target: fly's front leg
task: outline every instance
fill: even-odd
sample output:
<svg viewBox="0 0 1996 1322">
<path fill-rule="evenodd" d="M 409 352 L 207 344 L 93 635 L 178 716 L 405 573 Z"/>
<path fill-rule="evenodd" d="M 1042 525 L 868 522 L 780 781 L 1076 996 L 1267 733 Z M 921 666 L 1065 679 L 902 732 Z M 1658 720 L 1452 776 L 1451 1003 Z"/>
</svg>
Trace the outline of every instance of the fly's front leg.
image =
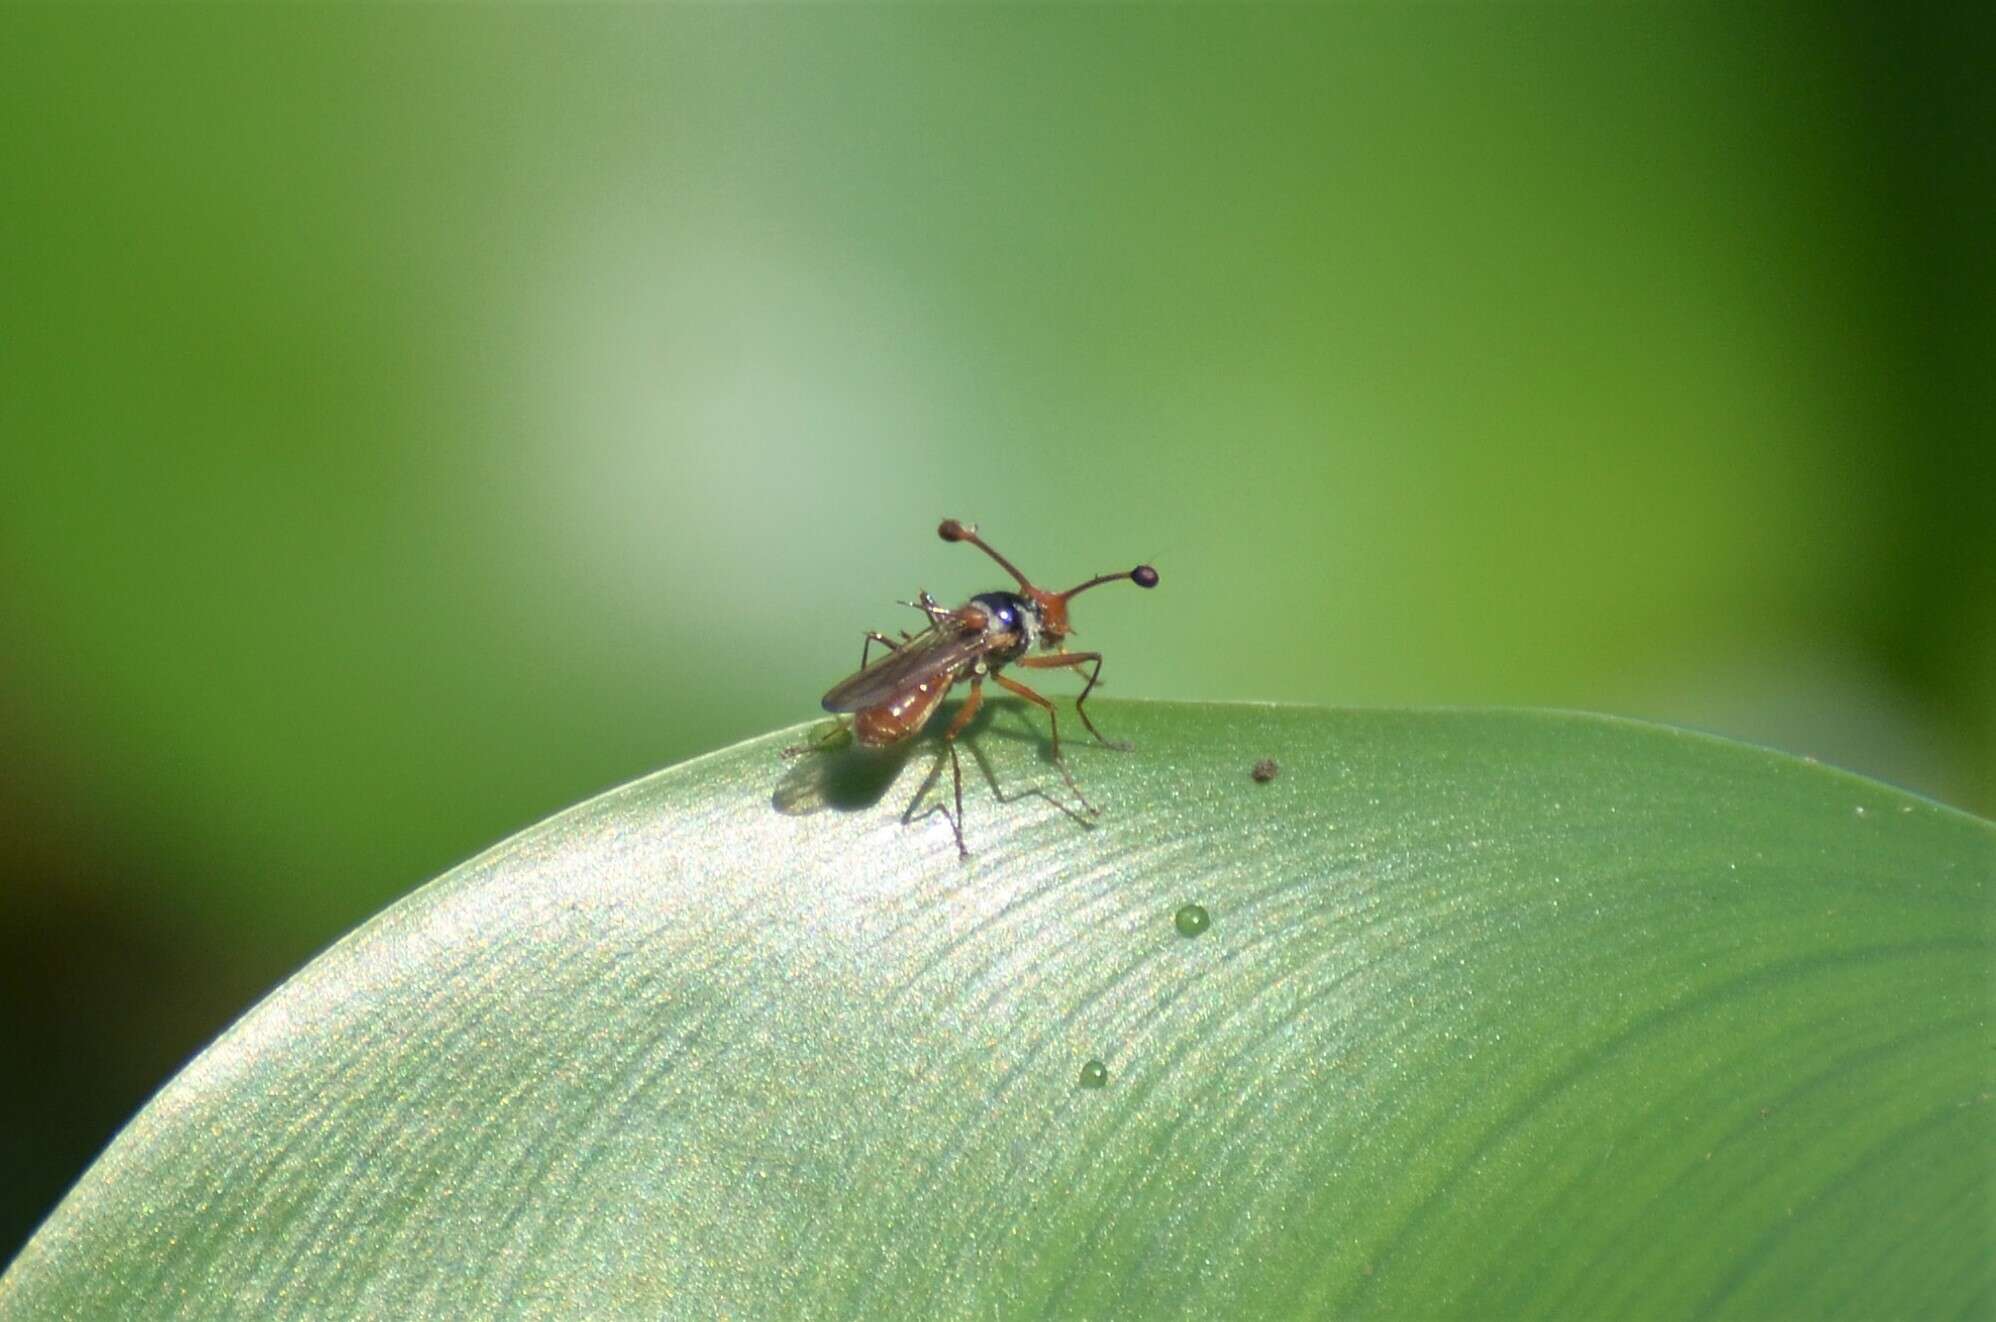
<svg viewBox="0 0 1996 1322">
<path fill-rule="evenodd" d="M 1076 703 L 1076 710 L 1086 728 L 1103 745 L 1119 751 L 1129 751 L 1133 746 L 1126 742 L 1109 740 L 1099 732 L 1085 712 L 1085 700 L 1098 681 L 1103 655 L 1092 652 L 1077 652 L 1023 657 L 1012 663 L 1020 667 L 1042 669 L 1091 666 L 1086 685 Z"/>
<path fill-rule="evenodd" d="M 1056 709 L 1052 702 L 1029 687 L 999 673 L 992 676 L 1000 685 L 1040 707 L 1048 713 L 1050 723 L 1052 756 L 1070 790 L 1091 816 L 1100 812 L 1080 790 L 1061 754 Z"/>
</svg>

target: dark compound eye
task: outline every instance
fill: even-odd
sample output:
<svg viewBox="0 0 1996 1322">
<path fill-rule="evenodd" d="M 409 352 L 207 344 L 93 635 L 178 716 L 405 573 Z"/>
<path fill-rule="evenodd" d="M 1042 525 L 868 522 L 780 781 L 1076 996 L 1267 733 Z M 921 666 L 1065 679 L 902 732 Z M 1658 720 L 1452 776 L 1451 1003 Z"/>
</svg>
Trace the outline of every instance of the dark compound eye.
<svg viewBox="0 0 1996 1322">
<path fill-rule="evenodd" d="M 1139 586 L 1147 589 L 1155 587 L 1159 581 L 1158 572 L 1152 567 L 1148 565 L 1140 565 L 1130 573 L 1130 577 Z"/>
</svg>

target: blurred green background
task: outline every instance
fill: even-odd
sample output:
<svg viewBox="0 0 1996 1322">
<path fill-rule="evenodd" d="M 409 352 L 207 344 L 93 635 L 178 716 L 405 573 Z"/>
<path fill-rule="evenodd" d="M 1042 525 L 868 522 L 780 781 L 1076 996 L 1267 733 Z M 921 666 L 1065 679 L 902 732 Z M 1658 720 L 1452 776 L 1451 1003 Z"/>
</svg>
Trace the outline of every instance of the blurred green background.
<svg viewBox="0 0 1996 1322">
<path fill-rule="evenodd" d="M 1988 82 L 1968 10 L 1540 8 L 66 9 L 0 10 L 0 1056 L 0 1260 L 154 1087 L 263 991 L 371 911 L 515 829 L 623 779 L 798 719 L 855 663 L 862 628 L 903 626 L 916 588 L 956 600 L 1003 577 L 933 533 L 941 515 L 970 518 L 1029 572 L 1056 584 L 1153 559 L 1161 590 L 1106 589 L 1076 610 L 1112 694 L 1353 704 L 1539 704 L 1607 710 L 1707 727 L 1850 766 L 1986 814 L 1996 807 L 1996 473 L 1992 473 Z"/>
</svg>

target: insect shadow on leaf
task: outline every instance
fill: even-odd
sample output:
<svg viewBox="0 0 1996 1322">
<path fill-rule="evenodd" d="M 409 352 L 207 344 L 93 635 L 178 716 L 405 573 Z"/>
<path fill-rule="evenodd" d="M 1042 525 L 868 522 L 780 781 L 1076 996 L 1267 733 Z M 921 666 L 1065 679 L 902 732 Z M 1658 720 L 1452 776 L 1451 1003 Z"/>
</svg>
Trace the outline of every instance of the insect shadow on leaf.
<svg viewBox="0 0 1996 1322">
<path fill-rule="evenodd" d="M 806 745 L 789 751 L 798 756 L 772 793 L 772 808 L 786 816 L 806 816 L 827 810 L 854 811 L 877 805 L 900 774 L 915 750 L 908 744 L 879 748 L 861 747 L 848 738 L 828 738 L 820 741 L 821 746 Z"/>
</svg>

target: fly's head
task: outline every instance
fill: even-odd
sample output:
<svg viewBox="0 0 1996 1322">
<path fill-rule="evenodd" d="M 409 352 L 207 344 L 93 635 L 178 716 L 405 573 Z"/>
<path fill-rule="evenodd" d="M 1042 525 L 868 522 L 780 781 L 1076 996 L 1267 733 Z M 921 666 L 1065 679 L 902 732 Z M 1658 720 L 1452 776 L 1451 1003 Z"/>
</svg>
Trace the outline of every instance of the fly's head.
<svg viewBox="0 0 1996 1322">
<path fill-rule="evenodd" d="M 1127 579 L 1146 589 L 1155 587 L 1160 579 L 1156 570 L 1150 565 L 1140 565 L 1131 571 L 1097 576 L 1063 592 L 1055 593 L 1034 585 L 1013 565 L 978 536 L 975 526 L 946 518 L 938 528 L 941 539 L 950 542 L 968 542 L 986 553 L 1018 581 L 1020 593 L 1002 592 L 985 594 L 973 599 L 972 605 L 988 613 L 987 629 L 1010 628 L 1010 622 L 1016 619 L 1018 628 L 1006 636 L 1018 638 L 1016 655 L 1036 645 L 1046 650 L 1058 649 L 1073 630 L 1069 618 L 1069 601 L 1075 595 L 1098 585 Z"/>
</svg>

